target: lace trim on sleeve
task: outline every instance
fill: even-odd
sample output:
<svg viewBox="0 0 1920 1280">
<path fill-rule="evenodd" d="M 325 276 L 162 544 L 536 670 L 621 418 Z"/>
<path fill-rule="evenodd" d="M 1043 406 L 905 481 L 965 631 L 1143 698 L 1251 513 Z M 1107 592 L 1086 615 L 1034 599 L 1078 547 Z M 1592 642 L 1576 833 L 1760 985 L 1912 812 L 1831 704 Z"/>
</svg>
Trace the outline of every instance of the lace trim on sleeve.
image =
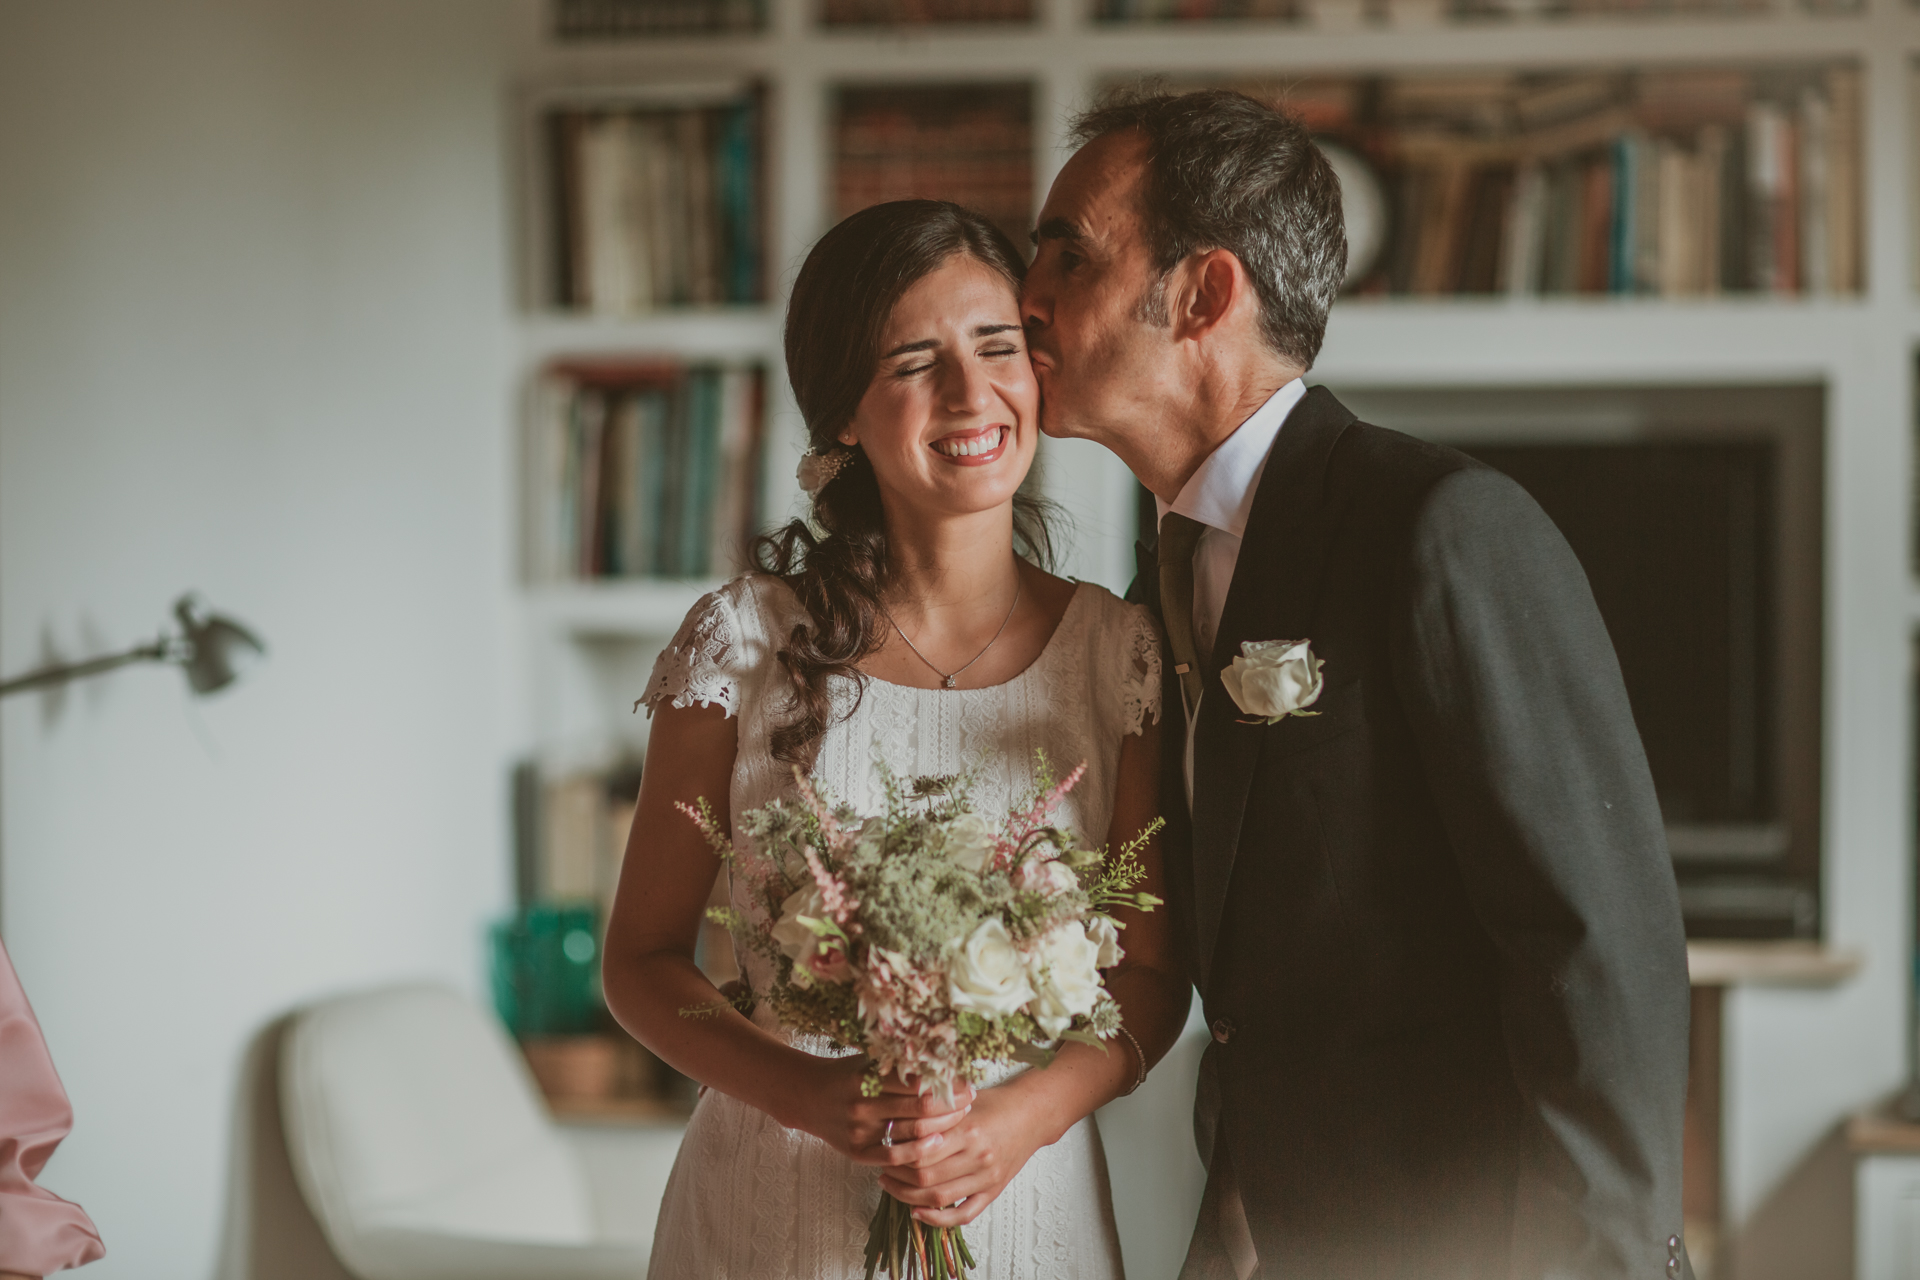
<svg viewBox="0 0 1920 1280">
<path fill-rule="evenodd" d="M 695 704 L 720 706 L 729 718 L 738 714 L 740 695 L 738 675 L 734 668 L 735 650 L 742 640 L 735 605 L 722 590 L 703 596 L 685 618 L 670 645 L 658 656 L 639 704 L 646 706 L 649 716 L 663 699 L 676 708 L 686 708 Z"/>
<path fill-rule="evenodd" d="M 1121 670 L 1122 728 L 1126 734 L 1141 734 L 1149 722 L 1158 725 L 1161 713 L 1162 681 L 1162 662 L 1159 630 L 1150 612 L 1140 605 L 1129 606 L 1130 624 L 1125 630 L 1126 658 Z"/>
</svg>

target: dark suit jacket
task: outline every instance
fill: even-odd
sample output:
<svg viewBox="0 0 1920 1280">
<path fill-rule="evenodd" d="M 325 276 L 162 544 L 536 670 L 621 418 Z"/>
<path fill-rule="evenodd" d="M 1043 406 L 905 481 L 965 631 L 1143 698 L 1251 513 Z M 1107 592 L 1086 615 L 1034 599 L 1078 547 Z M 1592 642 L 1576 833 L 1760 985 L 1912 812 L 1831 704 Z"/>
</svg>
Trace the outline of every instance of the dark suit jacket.
<svg viewBox="0 0 1920 1280">
<path fill-rule="evenodd" d="M 1356 421 L 1324 388 L 1296 406 L 1273 447 L 1255 498 L 1195 725 L 1195 796 L 1189 821 L 1181 772 L 1185 731 L 1176 676 L 1166 676 L 1165 845 L 1175 914 L 1214 1035 L 1203 1088 L 1218 1091 L 1214 1150 L 1230 1157 L 1266 1280 L 1668 1277 L 1687 1268 L 1668 1241 L 1681 1233 L 1681 1131 L 1687 1068 L 1689 993 L 1682 925 L 1659 810 L 1613 651 L 1580 567 L 1556 528 L 1517 484 L 1460 453 Z M 1218 678 L 1245 640 L 1307 639 L 1326 664 L 1316 716 L 1247 723 Z M 1158 568 L 1144 546 L 1135 594 L 1158 610 Z M 1216 1245 L 1204 1216 L 1195 1255 Z"/>
</svg>

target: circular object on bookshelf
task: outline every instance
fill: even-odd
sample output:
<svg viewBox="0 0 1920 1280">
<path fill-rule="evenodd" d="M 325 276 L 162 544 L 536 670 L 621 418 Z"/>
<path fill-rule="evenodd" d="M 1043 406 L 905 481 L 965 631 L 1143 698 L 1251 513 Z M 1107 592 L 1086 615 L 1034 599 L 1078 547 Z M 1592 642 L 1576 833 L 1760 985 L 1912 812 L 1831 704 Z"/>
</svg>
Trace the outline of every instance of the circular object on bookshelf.
<svg viewBox="0 0 1920 1280">
<path fill-rule="evenodd" d="M 1347 268 L 1342 287 L 1350 287 L 1364 279 L 1376 265 L 1386 241 L 1388 206 L 1383 185 L 1370 164 L 1353 150 L 1332 141 L 1316 139 L 1316 144 L 1329 162 L 1340 184 L 1348 252 Z"/>
</svg>

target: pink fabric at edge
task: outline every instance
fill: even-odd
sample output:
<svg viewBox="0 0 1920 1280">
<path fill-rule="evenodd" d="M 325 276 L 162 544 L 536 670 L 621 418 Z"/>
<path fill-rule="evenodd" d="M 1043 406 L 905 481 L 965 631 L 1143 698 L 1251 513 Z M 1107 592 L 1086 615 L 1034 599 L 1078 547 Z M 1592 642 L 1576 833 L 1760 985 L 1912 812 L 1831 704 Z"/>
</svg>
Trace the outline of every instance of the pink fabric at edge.
<svg viewBox="0 0 1920 1280">
<path fill-rule="evenodd" d="M 83 1209 L 36 1186 L 33 1181 L 72 1126 L 72 1112 L 39 1027 L 7 953 L 0 942 L 0 1271 L 38 1276 L 96 1261 L 106 1253 L 98 1233 Z"/>
</svg>

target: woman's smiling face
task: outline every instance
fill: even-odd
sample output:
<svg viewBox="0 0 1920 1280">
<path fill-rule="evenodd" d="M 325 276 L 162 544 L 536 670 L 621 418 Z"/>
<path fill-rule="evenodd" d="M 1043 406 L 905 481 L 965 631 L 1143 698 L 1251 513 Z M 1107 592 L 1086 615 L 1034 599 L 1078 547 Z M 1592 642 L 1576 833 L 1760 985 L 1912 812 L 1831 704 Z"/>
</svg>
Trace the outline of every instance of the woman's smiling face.
<svg viewBox="0 0 1920 1280">
<path fill-rule="evenodd" d="M 949 515 L 971 514 L 1009 503 L 1031 467 L 1037 445 L 1038 387 L 1028 360 L 1014 285 L 997 271 L 962 252 L 918 281 L 896 302 L 882 335 L 876 372 L 841 440 L 864 448 L 890 512 L 919 511 Z"/>
</svg>

